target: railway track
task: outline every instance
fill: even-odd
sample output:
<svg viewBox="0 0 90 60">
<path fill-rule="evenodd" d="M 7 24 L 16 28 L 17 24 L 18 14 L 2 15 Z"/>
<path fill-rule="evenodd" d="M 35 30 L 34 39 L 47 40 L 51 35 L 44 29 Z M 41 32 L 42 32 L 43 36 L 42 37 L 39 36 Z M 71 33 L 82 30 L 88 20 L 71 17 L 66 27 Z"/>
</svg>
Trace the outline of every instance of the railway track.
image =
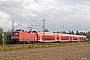
<svg viewBox="0 0 90 60">
<path fill-rule="evenodd" d="M 50 42 L 48 43 L 39 43 L 27 44 L 5 44 L 4 47 L 12 47 L 19 46 L 23 46 L 34 45 L 32 46 L 37 45 L 53 45 L 66 44 L 75 44 L 79 42 L 65 42 L 53 43 L 55 42 L 51 43 Z M 3 45 L 0 45 L 0 47 L 3 47 Z"/>
</svg>

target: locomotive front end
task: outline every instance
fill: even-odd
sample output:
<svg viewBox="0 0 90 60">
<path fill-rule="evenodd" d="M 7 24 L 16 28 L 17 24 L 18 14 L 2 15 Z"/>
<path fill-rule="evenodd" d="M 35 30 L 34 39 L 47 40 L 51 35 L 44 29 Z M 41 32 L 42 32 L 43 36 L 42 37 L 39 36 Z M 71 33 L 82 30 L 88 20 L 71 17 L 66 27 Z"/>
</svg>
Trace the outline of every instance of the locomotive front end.
<svg viewBox="0 0 90 60">
<path fill-rule="evenodd" d="M 19 33 L 17 32 L 12 32 L 11 37 L 12 42 L 15 43 L 19 41 Z"/>
</svg>

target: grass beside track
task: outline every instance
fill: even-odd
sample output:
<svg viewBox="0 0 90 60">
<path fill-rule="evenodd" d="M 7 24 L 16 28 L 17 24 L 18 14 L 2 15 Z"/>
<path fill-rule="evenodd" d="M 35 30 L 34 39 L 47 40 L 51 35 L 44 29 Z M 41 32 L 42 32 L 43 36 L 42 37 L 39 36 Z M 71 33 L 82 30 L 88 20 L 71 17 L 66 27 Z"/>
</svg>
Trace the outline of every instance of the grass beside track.
<svg viewBox="0 0 90 60">
<path fill-rule="evenodd" d="M 3 46 L 5 47 L 0 46 L 0 52 L 10 51 L 13 50 L 17 50 L 30 49 L 41 48 L 45 48 L 56 47 L 69 46 L 73 46 L 85 44 L 90 44 L 90 40 L 87 40 L 87 41 L 75 43 L 68 43 L 60 44 L 62 43 L 54 44 L 49 44 L 51 45 L 45 44 L 31 44 L 19 45 L 17 44 L 13 46 L 8 46 L 10 47 L 7 46 Z"/>
</svg>

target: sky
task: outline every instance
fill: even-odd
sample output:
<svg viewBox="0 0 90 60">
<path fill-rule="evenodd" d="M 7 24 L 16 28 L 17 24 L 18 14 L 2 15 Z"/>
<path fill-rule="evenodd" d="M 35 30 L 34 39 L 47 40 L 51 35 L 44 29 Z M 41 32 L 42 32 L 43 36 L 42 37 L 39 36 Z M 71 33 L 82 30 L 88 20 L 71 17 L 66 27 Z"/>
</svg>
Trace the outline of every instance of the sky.
<svg viewBox="0 0 90 60">
<path fill-rule="evenodd" d="M 16 21 L 14 23 L 15 29 L 19 29 L 28 30 L 28 27 L 32 27 L 33 30 L 41 31 L 42 30 L 42 26 L 43 24 L 42 20 L 45 19 L 45 28 L 49 30 L 50 31 L 63 31 L 63 30 L 67 31 L 71 30 L 75 31 L 77 30 L 81 31 L 90 30 L 90 0 L 0 0 L 0 27 L 3 28 L 4 31 L 8 31 L 12 29 L 12 21 Z M 30 26 L 32 25 L 41 25 L 39 26 Z"/>
</svg>

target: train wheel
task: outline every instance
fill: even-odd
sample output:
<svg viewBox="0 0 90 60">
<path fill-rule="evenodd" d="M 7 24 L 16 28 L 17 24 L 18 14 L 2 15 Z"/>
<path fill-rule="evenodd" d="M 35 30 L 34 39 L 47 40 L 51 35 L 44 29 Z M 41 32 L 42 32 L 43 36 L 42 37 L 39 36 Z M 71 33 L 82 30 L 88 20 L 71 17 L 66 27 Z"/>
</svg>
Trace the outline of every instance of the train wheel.
<svg viewBox="0 0 90 60">
<path fill-rule="evenodd" d="M 20 41 L 16 40 L 16 44 L 20 43 L 18 42 Z"/>
<path fill-rule="evenodd" d="M 31 44 L 33 44 L 33 41 L 30 41 Z"/>
<path fill-rule="evenodd" d="M 58 43 L 60 41 L 55 41 L 55 43 Z"/>
</svg>

